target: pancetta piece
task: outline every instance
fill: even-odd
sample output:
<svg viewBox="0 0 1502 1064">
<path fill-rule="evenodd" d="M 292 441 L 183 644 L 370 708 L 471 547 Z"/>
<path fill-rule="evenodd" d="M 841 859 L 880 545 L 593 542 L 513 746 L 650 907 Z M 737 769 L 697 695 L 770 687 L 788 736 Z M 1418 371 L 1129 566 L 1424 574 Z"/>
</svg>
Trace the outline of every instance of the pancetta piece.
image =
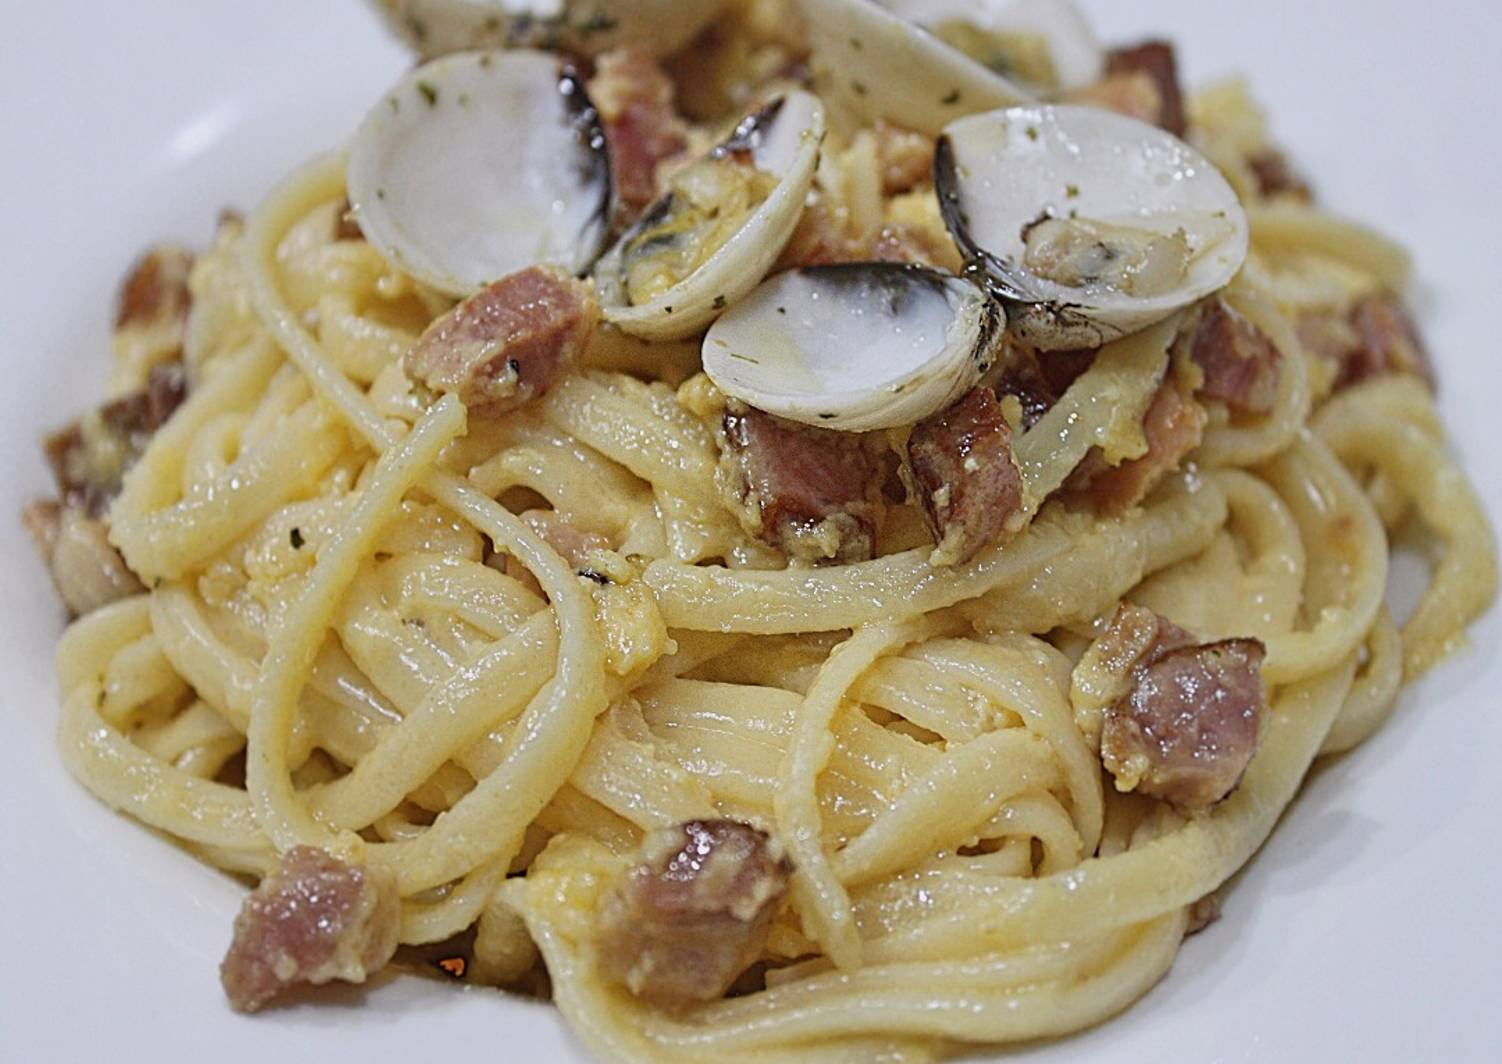
<svg viewBox="0 0 1502 1064">
<path fill-rule="evenodd" d="M 1298 326 L 1299 338 L 1308 352 L 1330 364 L 1334 373 L 1333 390 L 1338 391 L 1372 377 L 1389 374 L 1405 374 L 1420 377 L 1432 390 L 1436 385 L 1432 360 L 1414 322 L 1398 297 L 1389 292 L 1366 296 L 1344 313 L 1332 310 L 1309 311 L 1301 316 Z"/>
<path fill-rule="evenodd" d="M 180 360 L 154 366 L 144 388 L 104 405 L 44 440 L 43 447 L 64 503 L 94 517 L 100 517 L 120 490 L 124 474 L 143 452 L 157 430 L 169 419 L 187 395 L 186 375 Z"/>
<path fill-rule="evenodd" d="M 1154 397 L 1144 417 L 1143 429 L 1148 445 L 1148 452 L 1140 458 L 1127 461 L 1116 467 L 1106 467 L 1097 452 L 1092 452 L 1070 478 L 1068 486 L 1076 494 L 1083 497 L 1099 510 L 1117 512 L 1137 505 L 1168 475 L 1180 468 L 1185 457 L 1200 445 L 1208 416 L 1171 369 Z"/>
<path fill-rule="evenodd" d="M 874 555 L 878 508 L 885 472 L 862 436 L 808 427 L 779 419 L 735 401 L 726 407 L 719 431 L 721 454 L 718 481 L 722 495 L 747 532 L 782 550 L 792 560 L 807 564 L 856 562 L 870 559 Z"/>
<path fill-rule="evenodd" d="M 674 85 L 651 55 L 635 48 L 621 48 L 599 56 L 595 75 L 588 85 L 589 95 L 599 111 L 610 152 L 617 199 L 625 214 L 623 221 L 632 221 L 658 197 L 657 169 L 662 162 L 680 155 L 687 149 L 687 126 L 674 110 Z"/>
<path fill-rule="evenodd" d="M 876 123 L 875 131 L 877 160 L 880 169 L 883 193 L 889 196 L 903 194 L 932 180 L 935 143 L 933 138 L 883 122 Z"/>
<path fill-rule="evenodd" d="M 555 511 L 531 510 L 522 514 L 521 519 L 543 538 L 572 568 L 579 569 L 585 565 L 592 551 L 611 549 L 610 540 L 605 536 L 581 530 Z"/>
<path fill-rule="evenodd" d="M 365 240 L 364 235 L 350 202 L 347 197 L 340 201 L 335 210 L 333 237 L 336 242 L 356 242 Z"/>
<path fill-rule="evenodd" d="M 337 980 L 360 983 L 387 964 L 397 948 L 401 911 L 395 875 L 379 867 L 346 864 L 319 848 L 300 846 L 286 853 L 278 870 L 265 878 L 246 899 L 235 921 L 233 941 L 221 966 L 221 980 L 233 1008 L 243 1012 L 256 1012 L 288 988 Z"/>
<path fill-rule="evenodd" d="M 432 324 L 405 356 L 404 367 L 409 378 L 435 392 L 456 394 L 474 417 L 494 419 L 543 396 L 580 357 L 600 321 L 600 309 L 589 286 L 554 267 L 537 266 L 510 275 L 469 298 Z"/>
<path fill-rule="evenodd" d="M 144 592 L 144 587 L 109 540 L 107 527 L 103 521 L 86 513 L 80 506 L 48 500 L 35 500 L 23 508 L 22 521 L 46 567 L 57 591 L 71 618 L 81 617 L 121 599 Z"/>
<path fill-rule="evenodd" d="M 1337 388 L 1380 374 L 1395 373 L 1418 376 L 1432 388 L 1436 385 L 1432 360 L 1414 322 L 1399 299 L 1393 295 L 1386 293 L 1363 298 L 1351 311 L 1351 320 L 1360 341 L 1359 345 L 1345 360 Z"/>
<path fill-rule="evenodd" d="M 1256 639 L 1234 639 L 1199 645 L 1189 634 L 1148 609 L 1123 604 L 1105 633 L 1090 647 L 1076 668 L 1075 689 L 1087 688 L 1106 699 L 1100 739 L 1102 761 L 1121 791 L 1133 791 L 1171 803 L 1185 813 L 1203 813 L 1229 795 L 1239 782 L 1257 748 L 1268 700 L 1260 671 L 1266 648 Z"/>
<path fill-rule="evenodd" d="M 1072 95 L 1076 101 L 1103 107 L 1155 125 L 1181 138 L 1187 133 L 1187 120 L 1175 53 L 1172 45 L 1162 41 L 1149 41 L 1137 46 L 1113 50 L 1108 53 L 1105 77 L 1101 81 Z"/>
<path fill-rule="evenodd" d="M 738 821 L 694 821 L 651 833 L 643 843 L 640 863 L 602 901 L 597 916 L 595 942 L 597 962 L 603 977 L 624 986 L 633 994 L 661 1007 L 678 1007 L 720 999 L 737 977 L 762 954 L 770 925 L 785 895 L 791 870 L 778 845 L 764 833 Z"/>
<path fill-rule="evenodd" d="M 177 334 L 179 347 L 191 304 L 188 282 L 194 260 L 192 253 L 184 249 L 171 246 L 158 246 L 150 249 L 135 263 L 126 277 L 119 293 L 115 326 L 117 330 L 160 331 Z"/>
<path fill-rule="evenodd" d="M 1306 179 L 1295 171 L 1285 153 L 1275 148 L 1269 148 L 1247 159 L 1247 164 L 1257 181 L 1259 194 L 1265 198 L 1289 197 L 1305 203 L 1313 202 L 1313 192 Z"/>
<path fill-rule="evenodd" d="M 1094 350 L 1058 351 L 1040 354 L 1028 347 L 1015 343 L 1009 343 L 990 380 L 999 399 L 1014 397 L 1021 408 L 1021 426 L 1028 430 L 1057 403 L 1069 388 L 1092 364 L 1098 352 Z"/>
<path fill-rule="evenodd" d="M 1223 401 L 1230 409 L 1249 414 L 1266 414 L 1276 406 L 1282 367 L 1282 355 L 1269 336 L 1222 299 L 1216 298 L 1202 306 L 1179 339 L 1187 346 L 1188 355 L 1202 370 L 1205 377 L 1198 394 Z"/>
<path fill-rule="evenodd" d="M 1010 430 L 991 388 L 976 387 L 950 409 L 916 426 L 908 440 L 908 468 L 937 546 L 932 562 L 944 566 L 963 564 L 1001 537 L 1006 524 L 1022 503 L 1022 479 L 1012 455 Z"/>
</svg>

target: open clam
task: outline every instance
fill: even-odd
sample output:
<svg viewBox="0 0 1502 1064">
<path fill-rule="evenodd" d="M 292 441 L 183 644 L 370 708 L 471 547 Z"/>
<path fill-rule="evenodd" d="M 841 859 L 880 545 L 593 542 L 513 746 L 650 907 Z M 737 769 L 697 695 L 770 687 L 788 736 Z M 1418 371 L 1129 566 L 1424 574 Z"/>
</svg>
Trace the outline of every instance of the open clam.
<svg viewBox="0 0 1502 1064">
<path fill-rule="evenodd" d="M 975 271 L 1007 305 L 1013 332 L 1040 349 L 1094 347 L 1149 326 L 1228 284 L 1246 259 L 1249 239 L 1247 218 L 1234 191 L 1215 167 L 1190 146 L 1154 126 L 1104 110 L 1074 106 L 1026 106 L 968 117 L 947 126 L 936 151 L 935 179 L 946 224 Z"/>
<path fill-rule="evenodd" d="M 455 54 L 429 63 L 410 73 L 373 108 L 355 136 L 348 164 L 349 197 L 362 232 L 389 260 L 433 287 L 462 298 L 515 270 L 545 262 L 578 273 L 589 269 L 607 242 L 612 183 L 609 156 L 599 119 L 578 78 L 555 56 L 529 51 Z"/>
<path fill-rule="evenodd" d="M 818 88 L 858 117 L 869 120 L 884 119 L 905 128 L 935 136 L 950 122 L 966 115 L 1033 101 L 1034 94 L 874 0 L 803 0 L 813 51 L 813 69 Z"/>
<path fill-rule="evenodd" d="M 1106 55 L 1087 18 L 1071 0 L 881 0 L 895 14 L 923 28 L 1000 75 L 1044 96 L 1089 86 L 1102 76 Z"/>
<path fill-rule="evenodd" d="M 952 405 L 991 368 L 1005 329 L 1005 316 L 999 305 L 971 282 L 923 267 L 888 263 L 859 263 L 795 269 L 772 278 L 718 320 L 704 339 L 702 358 L 705 371 L 721 391 L 763 411 L 806 424 L 847 431 L 869 431 L 913 424 Z"/>
<path fill-rule="evenodd" d="M 659 55 L 673 52 L 689 42 L 724 8 L 727 0 L 373 0 L 391 26 L 425 59 L 456 52 L 483 49 L 535 48 L 591 56 L 627 43 Z"/>
<path fill-rule="evenodd" d="M 824 109 L 817 98 L 799 90 L 778 97 L 742 122 L 731 137 L 706 156 L 673 175 L 667 192 L 604 254 L 594 271 L 606 319 L 629 333 L 648 340 L 678 340 L 696 334 L 759 283 L 773 265 L 796 229 L 815 176 L 824 129 Z"/>
</svg>

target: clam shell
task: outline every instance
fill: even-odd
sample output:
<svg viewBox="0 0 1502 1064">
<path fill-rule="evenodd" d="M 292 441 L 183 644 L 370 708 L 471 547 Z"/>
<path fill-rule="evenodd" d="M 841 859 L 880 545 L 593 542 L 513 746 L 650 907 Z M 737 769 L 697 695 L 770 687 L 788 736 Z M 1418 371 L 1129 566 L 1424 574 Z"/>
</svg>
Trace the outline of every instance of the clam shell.
<svg viewBox="0 0 1502 1064">
<path fill-rule="evenodd" d="M 426 59 L 468 50 L 533 48 L 589 57 L 628 44 L 656 55 L 668 54 L 686 45 L 720 13 L 728 0 L 372 0 L 393 30 Z"/>
<path fill-rule="evenodd" d="M 436 60 L 408 74 L 372 109 L 354 137 L 348 164 L 348 195 L 363 233 L 390 261 L 434 288 L 461 298 L 510 273 L 540 263 L 554 264 L 576 273 L 586 271 L 603 250 L 607 238 L 611 196 L 610 164 L 603 131 L 578 79 L 555 56 L 531 51 L 463 53 Z"/>
<path fill-rule="evenodd" d="M 1006 324 L 1002 308 L 970 282 L 924 267 L 886 262 L 802 268 L 775 276 L 719 319 L 706 335 L 702 353 L 703 368 L 720 390 L 757 408 L 788 419 L 832 429 L 863 432 L 914 424 L 952 405 L 990 369 Z"/>
<path fill-rule="evenodd" d="M 1227 285 L 1246 260 L 1249 241 L 1248 219 L 1233 189 L 1215 167 L 1193 148 L 1159 128 L 1105 110 L 1076 106 L 1032 106 L 1007 109 L 961 119 L 947 127 L 937 146 L 935 176 L 945 223 L 977 273 L 1007 305 L 1014 333 L 1044 349 L 1094 347 L 1146 327 Z M 1191 255 L 1182 281 L 1165 293 L 1142 297 L 1106 285 L 1070 286 L 1037 275 L 1024 267 L 1027 231 L 1042 218 L 1082 218 L 1166 236 L 1182 232 Z"/>
<path fill-rule="evenodd" d="M 882 120 L 935 137 L 947 124 L 963 116 L 1032 101 L 1034 95 L 872 0 L 804 0 L 803 6 L 813 48 L 813 66 L 817 88 L 862 120 Z"/>
<path fill-rule="evenodd" d="M 983 31 L 1033 34 L 1046 41 L 1059 82 L 1059 89 L 1066 92 L 1093 84 L 1102 77 L 1105 67 L 1105 53 L 1088 19 L 1071 0 L 883 0 L 884 5 L 900 17 L 925 27 L 937 27 L 950 20 L 968 22 Z"/>
<path fill-rule="evenodd" d="M 825 129 L 824 108 L 816 96 L 794 90 L 779 97 L 741 123 L 732 139 L 715 151 L 748 152 L 755 166 L 778 179 L 769 197 L 696 269 L 653 300 L 633 306 L 626 295 L 627 248 L 635 238 L 662 218 L 670 206 L 665 200 L 647 209 L 642 219 L 619 239 L 599 262 L 594 273 L 607 320 L 639 338 L 658 341 L 679 340 L 696 335 L 731 305 L 754 289 L 774 264 L 796 229 L 813 182 Z"/>
</svg>

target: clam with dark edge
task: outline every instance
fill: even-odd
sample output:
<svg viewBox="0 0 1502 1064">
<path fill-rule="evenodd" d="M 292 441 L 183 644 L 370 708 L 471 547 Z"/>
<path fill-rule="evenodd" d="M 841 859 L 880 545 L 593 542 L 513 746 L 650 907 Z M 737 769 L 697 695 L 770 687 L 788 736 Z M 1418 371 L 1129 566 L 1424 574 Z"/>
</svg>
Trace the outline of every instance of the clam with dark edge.
<svg viewBox="0 0 1502 1064">
<path fill-rule="evenodd" d="M 609 249 L 594 271 L 606 320 L 627 332 L 648 340 L 677 340 L 694 336 L 726 309 L 751 291 L 772 268 L 797 226 L 813 183 L 825 130 L 824 108 L 815 96 L 795 89 L 775 99 L 742 121 L 729 139 L 673 176 L 667 192 Z"/>
<path fill-rule="evenodd" d="M 1196 150 L 1167 132 L 1131 118 L 1087 106 L 1021 106 L 968 117 L 950 124 L 937 143 L 935 179 L 944 221 L 980 279 L 1007 305 L 1014 333 L 1031 345 L 1046 350 L 1095 347 L 1150 326 L 1227 285 L 1245 262 L 1249 244 L 1248 220 L 1236 194 L 1218 170 Z"/>
<path fill-rule="evenodd" d="M 393 29 L 426 59 L 472 49 L 531 48 L 546 49 L 590 57 L 625 44 L 659 55 L 671 53 L 689 42 L 725 8 L 727 0 L 372 0 Z"/>
<path fill-rule="evenodd" d="M 537 264 L 556 265 L 576 274 L 587 271 L 607 245 L 612 190 L 611 165 L 600 121 L 575 72 L 557 56 L 531 51 L 460 53 L 427 63 L 408 74 L 371 111 L 355 136 L 347 168 L 349 196 L 362 233 L 393 263 L 446 294 L 463 297 L 512 272 Z"/>
<path fill-rule="evenodd" d="M 1006 324 L 1002 308 L 971 282 L 923 267 L 888 263 L 862 263 L 804 268 L 776 276 L 731 309 L 709 330 L 703 345 L 703 368 L 721 391 L 756 408 L 797 422 L 858 433 L 912 424 L 946 408 L 973 387 L 994 363 Z"/>
</svg>

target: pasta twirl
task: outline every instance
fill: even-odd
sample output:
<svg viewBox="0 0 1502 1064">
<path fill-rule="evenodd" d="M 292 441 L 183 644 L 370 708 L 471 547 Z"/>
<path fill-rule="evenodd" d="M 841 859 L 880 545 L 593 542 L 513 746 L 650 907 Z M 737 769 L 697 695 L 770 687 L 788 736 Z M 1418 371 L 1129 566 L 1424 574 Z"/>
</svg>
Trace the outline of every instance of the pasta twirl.
<svg viewBox="0 0 1502 1064">
<path fill-rule="evenodd" d="M 849 463 L 872 461 L 885 481 L 842 504 L 869 523 L 870 556 L 811 565 L 774 534 L 770 508 L 748 524 L 727 418 L 749 417 L 699 371 L 698 338 L 643 341 L 606 322 L 531 402 L 485 416 L 413 376 L 407 354 L 456 304 L 344 225 L 347 156 L 323 155 L 287 179 L 246 220 L 230 219 L 193 269 L 182 359 L 187 400 L 143 440 L 100 522 L 141 589 L 79 616 L 58 646 L 61 751 L 93 794 L 225 870 L 259 879 L 308 846 L 394 885 L 403 945 L 448 943 L 476 981 L 535 990 L 545 970 L 555 1003 L 595 1051 L 617 1060 L 928 1060 L 964 1047 L 1063 1035 L 1119 1013 L 1166 972 L 1202 901 L 1251 859 L 1317 757 L 1353 748 L 1382 725 L 1404 684 L 1451 654 L 1496 592 L 1493 536 L 1476 495 L 1447 451 L 1434 402 L 1391 309 L 1408 263 L 1388 241 L 1309 203 L 1301 191 L 1257 186 L 1268 143 L 1243 89 L 1231 84 L 1191 99 L 1188 138 L 1221 167 L 1250 208 L 1250 255 L 1231 285 L 1081 357 L 1007 336 L 977 382 L 997 399 L 1015 468 L 1016 506 L 966 560 L 936 564 L 933 498 L 924 499 L 907 447 L 924 423 L 850 434 Z M 772 839 L 791 885 L 773 898 L 728 995 L 665 1007 L 602 961 L 600 919 L 664 831 L 726 820 Z M 1088 670 L 1132 610 L 1159 620 L 1153 657 L 1255 640 L 1266 705 L 1245 773 L 1204 809 L 1131 783 L 1111 766 L 1110 719 L 1128 696 Z M 830 98 L 829 127 L 808 199 L 779 268 L 892 258 L 949 270 L 960 260 L 934 187 L 931 140 Z M 665 152 L 651 176 L 662 190 L 725 132 L 702 108 L 783 90 L 810 42 L 776 18 L 785 4 L 732 3 L 696 55 L 635 57 L 657 96 Z M 1214 326 L 1265 339 L 1272 362 L 1237 364 L 1241 382 L 1272 365 L 1262 402 L 1217 394 L 1223 368 L 1195 346 Z M 1384 604 L 1391 551 L 1416 529 L 1428 536 L 1432 580 L 1413 615 L 1395 619 Z M 1089 100 L 1117 107 L 1157 90 L 1114 63 Z M 156 373 L 125 343 L 117 377 L 127 393 Z M 1124 469 L 1143 479 L 1135 497 L 1110 501 Z M 1359 344 L 1389 360 L 1352 371 Z M 596 100 L 609 135 L 619 100 Z M 694 91 L 703 107 L 662 103 Z"/>
</svg>

